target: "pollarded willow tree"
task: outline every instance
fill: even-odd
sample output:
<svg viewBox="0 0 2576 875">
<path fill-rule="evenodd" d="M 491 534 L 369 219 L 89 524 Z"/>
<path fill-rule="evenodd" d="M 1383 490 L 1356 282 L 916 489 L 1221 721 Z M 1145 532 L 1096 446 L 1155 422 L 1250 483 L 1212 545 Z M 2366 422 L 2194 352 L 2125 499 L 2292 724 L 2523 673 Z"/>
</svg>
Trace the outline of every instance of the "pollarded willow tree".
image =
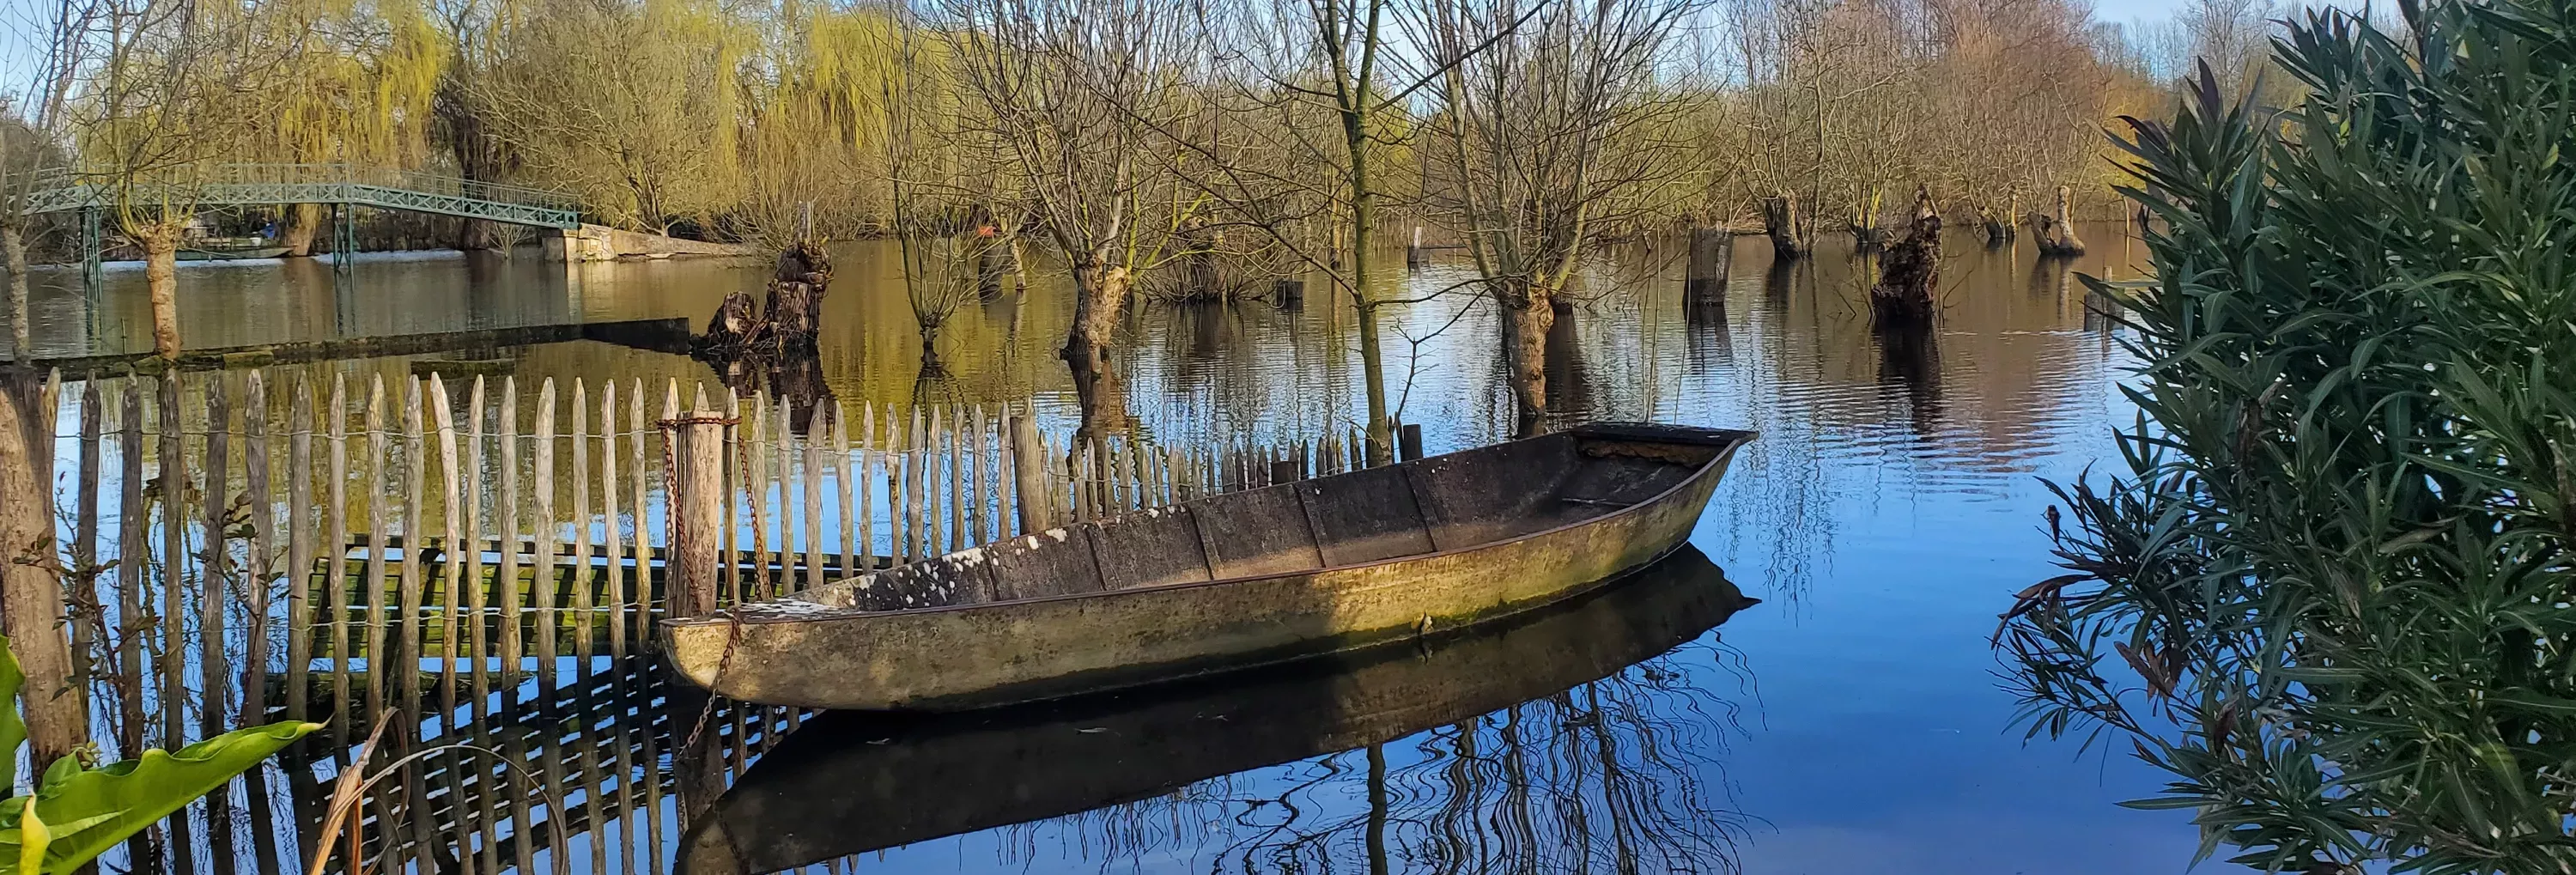
<svg viewBox="0 0 2576 875">
<path fill-rule="evenodd" d="M 81 177 L 108 190 L 118 227 L 144 254 L 156 354 L 175 358 L 181 343 L 176 297 L 175 254 L 189 219 L 195 214 L 197 191 L 223 162 L 256 149 L 259 121 L 270 112 L 288 66 L 284 47 L 260 38 L 267 11 L 257 6 L 177 0 L 112 0 L 93 16 L 82 39 L 95 62 L 84 64 L 75 79 L 69 113 L 81 160 Z"/>
<path fill-rule="evenodd" d="M 1193 110 L 1187 85 L 1203 66 L 1209 50 L 1204 29 L 1191 27 L 1193 4 L 1184 0 L 948 0 L 949 56 L 977 114 L 960 116 L 983 127 L 968 134 L 998 154 L 992 164 L 1009 169 L 1035 224 L 1072 274 L 1077 299 L 1062 352 L 1085 399 L 1086 427 L 1105 427 L 1124 414 L 1104 403 L 1116 378 L 1108 363 L 1111 338 L 1137 275 L 1164 262 L 1176 238 L 1205 205 L 1171 158 L 1176 151 L 1163 132 L 1180 129 Z"/>
<path fill-rule="evenodd" d="M 1430 200 L 1454 221 L 1473 256 L 1487 296 L 1500 312 L 1500 341 L 1522 435 L 1534 435 L 1547 408 L 1544 345 L 1557 308 L 1587 253 L 1605 230 L 1626 228 L 1649 201 L 1644 192 L 1671 173 L 1666 157 L 1681 144 L 1667 138 L 1668 129 L 1685 106 L 1657 83 L 1665 46 L 1696 8 L 1692 0 L 1638 0 L 1592 4 L 1578 0 L 1429 0 L 1428 43 L 1440 57 L 1459 58 L 1442 76 L 1431 159 L 1437 168 Z"/>
</svg>

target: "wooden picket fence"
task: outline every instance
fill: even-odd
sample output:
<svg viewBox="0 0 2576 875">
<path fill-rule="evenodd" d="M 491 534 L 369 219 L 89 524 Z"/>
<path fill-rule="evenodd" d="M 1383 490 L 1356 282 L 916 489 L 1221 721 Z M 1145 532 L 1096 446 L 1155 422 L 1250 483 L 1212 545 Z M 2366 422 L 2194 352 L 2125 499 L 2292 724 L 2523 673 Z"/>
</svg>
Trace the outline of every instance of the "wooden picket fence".
<svg viewBox="0 0 2576 875">
<path fill-rule="evenodd" d="M 379 720 L 393 714 L 377 768 L 408 751 L 472 744 L 414 761 L 367 796 L 357 822 L 375 869 L 568 871 L 579 856 L 597 871 L 658 871 L 667 815 L 652 739 L 695 738 L 712 718 L 734 751 L 714 761 L 737 770 L 799 714 L 721 703 L 677 716 L 661 713 L 674 697 L 649 675 L 653 622 L 664 604 L 675 420 L 713 414 L 724 422 L 722 519 L 677 521 L 722 531 L 719 603 L 764 598 L 1054 525 L 1358 466 L 1356 433 L 1286 445 L 1161 446 L 1132 433 L 1084 438 L 1046 432 L 1023 406 L 818 404 L 684 386 L 546 381 L 526 395 L 515 380 L 364 379 L 323 366 L 274 379 L 260 371 L 108 377 L 49 384 L 45 407 L 76 424 L 55 423 L 58 487 L 69 508 L 62 548 L 75 670 L 102 754 L 115 759 L 278 718 L 327 723 L 276 767 L 254 772 L 129 846 L 133 867 L 178 872 L 301 869 L 313 854 L 333 783 Z M 566 719 L 590 730 L 646 739 L 564 759 Z M 621 869 L 606 869 L 612 832 L 629 852 Z M 580 854 L 567 837 L 586 830 L 598 853 Z"/>
</svg>

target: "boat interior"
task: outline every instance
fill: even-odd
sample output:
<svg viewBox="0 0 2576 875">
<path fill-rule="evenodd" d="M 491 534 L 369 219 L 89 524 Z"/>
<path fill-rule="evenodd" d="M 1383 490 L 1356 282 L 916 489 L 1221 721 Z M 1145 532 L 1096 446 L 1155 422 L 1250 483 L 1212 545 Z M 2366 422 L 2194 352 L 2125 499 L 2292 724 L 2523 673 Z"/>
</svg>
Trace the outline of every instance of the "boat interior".
<svg viewBox="0 0 2576 875">
<path fill-rule="evenodd" d="M 1667 426 L 1600 424 L 1530 439 L 1147 509 L 1031 534 L 822 586 L 772 602 L 738 606 L 732 610 L 745 622 L 811 620 L 820 611 L 884 612 L 981 604 L 1312 571 L 1475 547 L 1581 522 L 1647 501 L 1688 479 L 1746 437 L 1742 432 Z"/>
</svg>

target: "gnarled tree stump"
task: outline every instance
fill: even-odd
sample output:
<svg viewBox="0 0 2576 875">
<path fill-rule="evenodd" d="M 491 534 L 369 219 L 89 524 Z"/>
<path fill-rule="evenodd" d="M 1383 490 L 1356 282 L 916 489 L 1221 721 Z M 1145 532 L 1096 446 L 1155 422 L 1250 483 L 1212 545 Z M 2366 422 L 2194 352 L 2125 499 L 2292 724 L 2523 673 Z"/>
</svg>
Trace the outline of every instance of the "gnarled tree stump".
<svg viewBox="0 0 2576 875">
<path fill-rule="evenodd" d="M 1941 220 L 1927 187 L 1919 187 L 1915 205 L 1904 236 L 1883 254 L 1880 279 L 1869 291 L 1874 327 L 1884 330 L 1917 330 L 1931 326 L 1935 315 Z"/>
<path fill-rule="evenodd" d="M 797 241 L 782 252 L 766 290 L 766 298 L 756 313 L 751 295 L 738 291 L 728 294 L 711 319 L 707 331 L 696 339 L 695 345 L 700 356 L 721 362 L 747 355 L 777 356 L 792 351 L 812 351 L 819 328 L 820 305 L 833 270 L 818 241 Z"/>
<path fill-rule="evenodd" d="M 1803 257 L 1807 252 L 1812 229 L 1801 219 L 1795 196 L 1785 189 L 1764 200 L 1763 211 L 1766 232 L 1772 241 L 1777 261 L 1790 261 Z"/>
</svg>

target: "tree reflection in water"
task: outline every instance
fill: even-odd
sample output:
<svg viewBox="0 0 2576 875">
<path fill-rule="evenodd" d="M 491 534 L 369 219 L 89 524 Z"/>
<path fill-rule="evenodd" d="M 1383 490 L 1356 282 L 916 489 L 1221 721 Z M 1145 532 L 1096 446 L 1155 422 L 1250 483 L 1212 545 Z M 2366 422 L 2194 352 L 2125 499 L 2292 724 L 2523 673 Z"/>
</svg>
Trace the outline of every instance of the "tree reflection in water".
<svg viewBox="0 0 2576 875">
<path fill-rule="evenodd" d="M 1369 872 L 1732 872 L 1747 818 L 1730 806 L 1718 757 L 1733 726 L 1734 706 L 1691 676 L 1718 661 L 1681 654 L 1715 647 L 1694 645 L 1565 692 L 1386 744 L 1290 766 L 1291 787 L 1272 796 L 1233 798 L 1235 840 L 1220 856 L 1220 871 L 1263 872 L 1340 871 L 1365 863 Z"/>
<path fill-rule="evenodd" d="M 1569 690 L 1392 741 L 1263 770 L 1199 781 L 1157 797 L 1000 829 L 1000 863 L 1031 866 L 1081 858 L 1109 872 L 1173 856 L 1200 856 L 1209 872 L 1503 872 L 1724 873 L 1737 871 L 1734 852 L 1752 819 L 1732 807 L 1720 758 L 1736 725 L 1738 705 L 1716 692 L 1743 681 L 1726 649 L 1706 639 Z"/>
</svg>

